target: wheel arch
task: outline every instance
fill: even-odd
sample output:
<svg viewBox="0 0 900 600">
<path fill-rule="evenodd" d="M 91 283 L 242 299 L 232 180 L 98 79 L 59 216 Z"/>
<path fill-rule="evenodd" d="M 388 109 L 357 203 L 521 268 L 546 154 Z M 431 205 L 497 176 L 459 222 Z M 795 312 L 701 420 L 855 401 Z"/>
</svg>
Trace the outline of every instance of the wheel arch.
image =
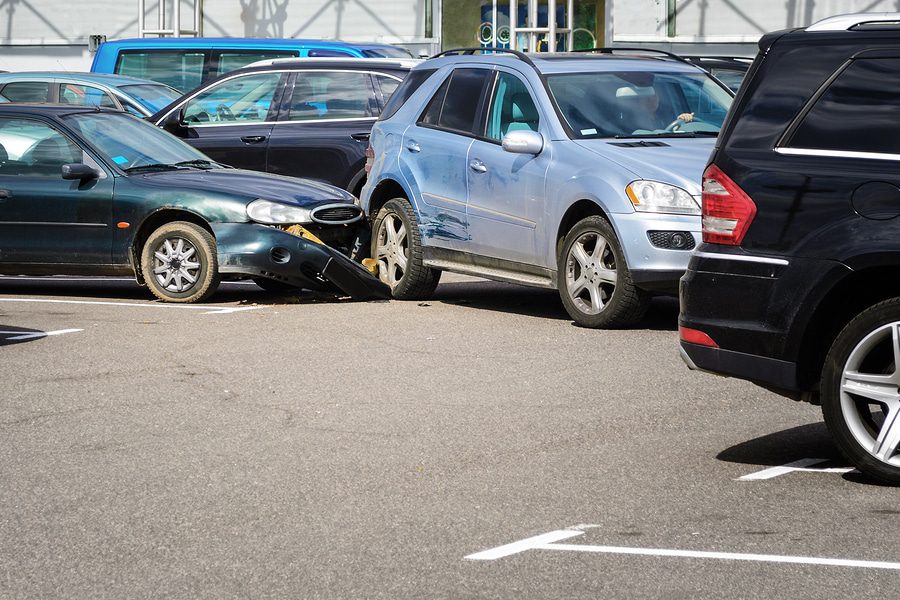
<svg viewBox="0 0 900 600">
<path fill-rule="evenodd" d="M 402 197 L 410 202 L 410 196 L 399 182 L 393 179 L 384 179 L 377 184 L 369 196 L 368 211 L 369 216 L 374 218 L 386 202 L 394 198 Z"/>
<path fill-rule="evenodd" d="M 600 216 L 607 220 L 615 229 L 614 224 L 607 213 L 600 204 L 593 200 L 585 198 L 582 198 L 571 205 L 562 216 L 554 240 L 554 255 L 558 265 L 563 243 L 567 234 L 576 223 L 589 216 Z"/>
<path fill-rule="evenodd" d="M 141 252 L 146 241 L 154 231 L 165 224 L 177 221 L 183 221 L 192 223 L 201 227 L 210 233 L 215 240 L 215 235 L 208 221 L 196 213 L 184 209 L 164 208 L 153 212 L 144 219 L 138 227 L 131 245 L 131 257 L 132 265 L 137 281 L 143 285 L 144 281 L 141 269 Z"/>
</svg>

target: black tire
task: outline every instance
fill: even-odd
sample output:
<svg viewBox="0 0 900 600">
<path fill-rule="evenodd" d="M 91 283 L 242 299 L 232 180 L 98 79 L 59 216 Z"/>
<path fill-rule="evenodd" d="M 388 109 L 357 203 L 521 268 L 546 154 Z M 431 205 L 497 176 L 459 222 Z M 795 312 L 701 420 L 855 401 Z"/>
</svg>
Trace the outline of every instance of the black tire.
<svg viewBox="0 0 900 600">
<path fill-rule="evenodd" d="M 599 216 L 590 216 L 579 221 L 568 233 L 563 242 L 558 262 L 558 290 L 565 309 L 578 325 L 591 328 L 621 328 L 630 326 L 640 321 L 645 314 L 649 305 L 650 295 L 634 285 L 620 245 L 613 229 L 607 220 Z M 591 254 L 581 255 L 586 263 L 584 270 L 572 250 L 577 242 L 582 251 L 593 249 Z M 600 257 L 593 256 L 596 245 L 602 239 L 607 243 L 599 248 Z"/>
<path fill-rule="evenodd" d="M 269 292 L 276 293 L 284 293 L 297 292 L 301 289 L 294 285 L 272 279 L 261 277 L 251 277 L 252 281 L 261 288 Z"/>
<path fill-rule="evenodd" d="M 426 267 L 423 263 L 423 252 L 420 233 L 414 211 L 406 199 L 396 198 L 388 201 L 378 212 L 373 225 L 373 233 L 371 243 L 371 256 L 379 262 L 379 279 L 391 287 L 393 297 L 402 300 L 419 300 L 429 298 L 433 293 L 440 279 L 441 271 Z M 388 229 L 392 227 L 395 233 L 401 231 L 397 226 L 398 222 L 402 225 L 405 235 L 399 244 L 392 245 L 389 239 Z M 405 266 L 395 260 L 399 253 L 401 262 L 405 257 Z M 386 250 L 379 257 L 379 248 L 384 246 Z"/>
<path fill-rule="evenodd" d="M 218 270 L 216 243 L 211 233 L 199 226 L 188 222 L 177 221 L 163 225 L 153 232 L 146 241 L 141 252 L 141 267 L 144 279 L 151 292 L 160 299 L 168 302 L 183 303 L 199 302 L 207 298 L 216 291 L 220 281 Z M 166 262 L 156 255 L 172 256 L 172 260 Z"/>
<path fill-rule="evenodd" d="M 900 381 L 900 375 L 894 361 L 892 324 L 900 323 L 900 298 L 894 298 L 875 305 L 860 313 L 840 332 L 831 347 L 824 363 L 820 385 L 820 394 L 824 420 L 838 448 L 846 459 L 863 473 L 875 480 L 893 485 L 900 485 L 900 457 L 895 444 L 889 444 L 884 448 L 894 448 L 879 457 L 877 439 L 882 428 L 894 418 L 894 411 L 900 419 L 900 393 L 896 381 Z M 862 374 L 860 379 L 873 375 L 888 378 L 882 385 L 869 381 L 857 388 L 865 394 L 844 391 L 844 386 L 854 386 L 856 374 Z M 888 392 L 897 397 L 897 401 L 890 404 L 871 399 L 874 390 Z M 900 430 L 889 429 L 897 434 Z"/>
</svg>

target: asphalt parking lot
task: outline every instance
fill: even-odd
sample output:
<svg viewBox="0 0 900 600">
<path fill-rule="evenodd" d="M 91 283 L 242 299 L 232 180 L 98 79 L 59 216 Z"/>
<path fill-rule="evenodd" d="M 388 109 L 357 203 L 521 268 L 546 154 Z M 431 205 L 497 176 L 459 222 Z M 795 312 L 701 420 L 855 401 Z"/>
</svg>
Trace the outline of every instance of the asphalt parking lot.
<svg viewBox="0 0 900 600">
<path fill-rule="evenodd" d="M 838 459 L 816 407 L 792 403 L 747 383 L 687 371 L 676 352 L 676 301 L 658 299 L 640 329 L 598 332 L 573 326 L 554 293 L 448 275 L 432 301 L 359 303 L 272 295 L 246 282 L 227 284 L 203 306 L 162 305 L 127 280 L 108 278 L 0 278 L 0 440 L 0 598 L 272 597 L 277 598 L 771 598 L 882 597 L 893 594 L 900 582 L 897 491 L 868 482 Z"/>
</svg>

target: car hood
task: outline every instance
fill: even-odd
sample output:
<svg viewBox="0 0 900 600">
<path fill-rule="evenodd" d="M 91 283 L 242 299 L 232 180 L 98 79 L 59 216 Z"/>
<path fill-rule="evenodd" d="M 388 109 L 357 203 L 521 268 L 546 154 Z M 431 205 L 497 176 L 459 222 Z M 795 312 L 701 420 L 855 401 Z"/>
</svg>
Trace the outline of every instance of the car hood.
<svg viewBox="0 0 900 600">
<path fill-rule="evenodd" d="M 300 206 L 313 206 L 328 202 L 339 202 L 354 203 L 354 196 L 348 192 L 331 185 L 311 180 L 276 175 L 239 169 L 186 169 L 175 171 L 160 171 L 131 175 L 128 179 L 137 180 L 143 185 L 236 198 L 241 197 L 248 203 L 259 198 Z"/>
<path fill-rule="evenodd" d="M 684 139 L 670 138 L 646 139 L 614 139 L 576 140 L 576 144 L 609 160 L 632 172 L 635 179 L 653 180 L 675 185 L 684 189 L 694 196 L 700 196 L 702 174 L 715 145 L 716 138 L 710 137 Z"/>
</svg>

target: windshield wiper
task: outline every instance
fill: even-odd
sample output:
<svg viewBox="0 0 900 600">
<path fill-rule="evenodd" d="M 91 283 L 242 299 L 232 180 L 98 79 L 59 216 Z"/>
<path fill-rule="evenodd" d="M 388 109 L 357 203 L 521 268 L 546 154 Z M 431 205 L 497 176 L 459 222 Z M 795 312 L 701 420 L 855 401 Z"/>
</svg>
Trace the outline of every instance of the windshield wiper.
<svg viewBox="0 0 900 600">
<path fill-rule="evenodd" d="M 134 166 L 123 169 L 125 173 L 126 172 L 134 172 L 144 170 L 180 170 L 183 168 L 173 164 L 155 163 L 149 164 Z"/>
<path fill-rule="evenodd" d="M 655 138 L 691 138 L 703 136 L 710 136 L 714 137 L 718 135 L 718 132 L 708 131 L 696 131 L 692 132 L 682 132 L 684 133 L 672 132 L 649 133 L 643 134 L 620 134 L 615 136 L 616 139 L 632 139 Z"/>
<path fill-rule="evenodd" d="M 214 168 L 221 166 L 220 164 L 213 161 L 208 160 L 204 159 L 194 159 L 174 163 L 174 166 L 195 166 L 201 168 L 205 168 L 209 169 Z"/>
</svg>

